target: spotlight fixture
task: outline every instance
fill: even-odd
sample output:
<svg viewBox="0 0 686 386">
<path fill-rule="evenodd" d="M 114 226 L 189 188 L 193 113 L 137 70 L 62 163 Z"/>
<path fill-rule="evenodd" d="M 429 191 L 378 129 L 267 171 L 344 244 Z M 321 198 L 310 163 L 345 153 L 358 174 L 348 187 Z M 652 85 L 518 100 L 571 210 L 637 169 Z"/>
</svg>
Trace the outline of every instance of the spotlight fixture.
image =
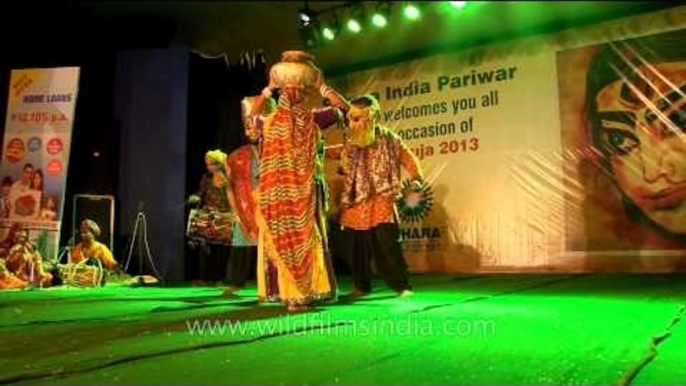
<svg viewBox="0 0 686 386">
<path fill-rule="evenodd" d="M 306 49 L 311 49 L 317 47 L 320 43 L 320 38 L 319 24 L 316 19 L 312 19 L 308 25 L 303 27 L 299 28 L 300 37 Z"/>
<path fill-rule="evenodd" d="M 372 18 L 372 22 L 375 26 L 380 27 L 385 27 L 387 24 L 387 20 L 383 15 L 379 14 L 374 14 Z"/>
<path fill-rule="evenodd" d="M 347 23 L 347 29 L 354 33 L 357 33 L 361 31 L 361 26 L 359 22 L 355 19 L 349 19 Z"/>
<path fill-rule="evenodd" d="M 329 41 L 334 40 L 338 35 L 340 31 L 340 27 L 337 15 L 334 14 L 333 19 L 329 22 L 324 24 L 324 26 L 321 31 L 321 36 L 325 39 Z"/>
<path fill-rule="evenodd" d="M 408 4 L 403 8 L 403 13 L 406 18 L 410 20 L 416 20 L 420 18 L 421 14 L 421 13 L 418 7 L 412 4 Z"/>
<path fill-rule="evenodd" d="M 298 11 L 298 15 L 299 21 L 301 28 L 304 27 L 308 27 L 313 21 L 316 15 L 315 14 L 306 4 L 305 8 L 303 8 Z"/>
<path fill-rule="evenodd" d="M 379 2 L 376 8 L 376 11 L 373 15 L 371 19 L 373 25 L 377 27 L 382 28 L 386 26 L 390 17 L 391 6 L 391 2 Z"/>
<path fill-rule="evenodd" d="M 312 11 L 307 4 L 306 1 L 304 7 L 298 11 L 298 17 L 300 26 L 299 31 L 301 39 L 306 49 L 312 49 L 318 46 L 320 41 L 318 24 L 316 12 Z"/>
<path fill-rule="evenodd" d="M 465 7 L 467 5 L 467 1 L 449 1 L 449 4 L 455 8 L 457 9 L 461 9 Z"/>
<path fill-rule="evenodd" d="M 329 40 L 333 40 L 335 37 L 336 36 L 334 32 L 331 28 L 327 27 L 324 27 L 322 30 L 322 35 L 325 39 Z"/>
<path fill-rule="evenodd" d="M 356 33 L 360 32 L 362 29 L 362 25 L 365 17 L 364 12 L 364 7 L 361 1 L 353 4 L 349 12 L 350 12 L 350 17 L 347 22 L 346 25 L 349 31 Z"/>
<path fill-rule="evenodd" d="M 336 39 L 339 35 L 347 30 L 351 33 L 358 34 L 365 28 L 372 26 L 379 29 L 386 28 L 390 23 L 392 12 L 400 12 L 408 21 L 416 21 L 421 18 L 424 7 L 429 5 L 421 2 L 408 2 L 378 1 L 375 6 L 365 2 L 346 2 L 323 9 L 313 10 L 309 8 L 307 0 L 298 12 L 299 30 L 305 48 L 315 48 Z M 468 1 L 445 1 L 443 5 L 456 9 L 461 9 L 467 6 Z"/>
</svg>

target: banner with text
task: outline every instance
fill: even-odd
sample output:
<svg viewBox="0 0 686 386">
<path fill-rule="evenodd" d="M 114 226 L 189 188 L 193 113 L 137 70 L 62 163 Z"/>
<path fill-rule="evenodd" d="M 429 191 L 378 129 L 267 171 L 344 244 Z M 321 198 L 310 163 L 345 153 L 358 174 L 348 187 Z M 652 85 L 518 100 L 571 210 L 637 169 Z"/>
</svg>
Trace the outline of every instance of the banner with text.
<svg viewBox="0 0 686 386">
<path fill-rule="evenodd" d="M 372 94 L 379 98 L 383 111 L 382 123 L 395 130 L 419 158 L 430 186 L 424 191 L 399 203 L 406 256 L 412 270 L 428 272 L 552 270 L 583 271 L 602 269 L 605 263 L 610 270 L 672 270 L 686 246 L 686 146 L 683 131 L 686 127 L 686 48 L 686 30 L 679 29 L 669 32 L 636 34 L 607 41 L 588 31 L 589 39 L 563 43 L 552 38 L 537 44 L 522 41 L 503 47 L 444 54 L 332 78 L 331 83 L 349 96 Z M 327 166 L 334 207 L 342 184 L 334 163 Z M 339 143 L 343 138 L 340 132 L 328 133 L 327 144 Z"/>
<path fill-rule="evenodd" d="M 66 188 L 66 180 L 79 78 L 79 67 L 13 70 L 11 75 L 0 178 L 2 182 L 2 206 L 0 210 L 0 237 L 3 245 L 12 245 L 10 229 L 18 223 L 28 230 L 30 239 L 37 247 L 43 257 L 51 259 L 57 257 L 59 245 L 59 235 Z"/>
</svg>

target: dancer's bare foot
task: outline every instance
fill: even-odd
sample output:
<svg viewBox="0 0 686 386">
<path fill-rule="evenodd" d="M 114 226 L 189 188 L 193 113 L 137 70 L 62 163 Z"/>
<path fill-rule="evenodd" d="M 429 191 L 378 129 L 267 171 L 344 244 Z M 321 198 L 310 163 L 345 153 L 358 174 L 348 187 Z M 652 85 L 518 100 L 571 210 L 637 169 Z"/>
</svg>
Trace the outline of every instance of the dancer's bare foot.
<svg viewBox="0 0 686 386">
<path fill-rule="evenodd" d="M 408 289 L 404 289 L 398 293 L 398 297 L 404 298 L 413 296 L 414 293 L 410 290 Z"/>
</svg>

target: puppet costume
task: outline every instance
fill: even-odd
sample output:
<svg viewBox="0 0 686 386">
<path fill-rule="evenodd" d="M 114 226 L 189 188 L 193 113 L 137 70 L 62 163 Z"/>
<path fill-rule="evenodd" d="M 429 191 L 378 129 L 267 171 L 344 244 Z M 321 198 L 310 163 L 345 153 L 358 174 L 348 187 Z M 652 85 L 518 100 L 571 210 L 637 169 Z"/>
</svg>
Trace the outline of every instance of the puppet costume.
<svg viewBox="0 0 686 386">
<path fill-rule="evenodd" d="M 401 246 L 400 230 L 396 213 L 395 203 L 401 192 L 401 167 L 405 168 L 412 179 L 422 181 L 422 175 L 418 160 L 397 135 L 388 129 L 379 125 L 376 119 L 380 114 L 377 101 L 368 96 L 351 101 L 352 106 L 348 114 L 349 122 L 355 122 L 354 116 L 361 116 L 361 126 L 355 130 L 348 128 L 344 145 L 327 149 L 327 158 L 340 160 L 344 183 L 341 199 L 340 223 L 342 230 L 340 238 L 341 254 L 350 265 L 356 293 L 361 295 L 371 291 L 371 260 L 375 259 L 377 270 L 391 288 L 399 293 L 410 290 L 409 275 Z M 356 106 L 358 99 L 364 99 L 367 107 Z"/>
</svg>

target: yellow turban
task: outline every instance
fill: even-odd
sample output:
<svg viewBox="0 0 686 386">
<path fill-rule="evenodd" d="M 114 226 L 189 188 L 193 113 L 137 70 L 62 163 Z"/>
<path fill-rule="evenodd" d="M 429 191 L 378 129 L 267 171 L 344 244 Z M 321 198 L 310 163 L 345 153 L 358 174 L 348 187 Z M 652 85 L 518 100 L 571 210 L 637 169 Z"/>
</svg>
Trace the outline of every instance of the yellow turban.
<svg viewBox="0 0 686 386">
<path fill-rule="evenodd" d="M 205 156 L 205 158 L 222 165 L 226 164 L 227 156 L 223 151 L 217 149 L 217 150 L 208 151 Z"/>
<path fill-rule="evenodd" d="M 87 231 L 91 233 L 95 236 L 99 236 L 101 232 L 101 231 L 98 225 L 95 221 L 88 219 L 85 220 L 80 223 L 80 228 L 82 232 L 86 232 Z"/>
</svg>

